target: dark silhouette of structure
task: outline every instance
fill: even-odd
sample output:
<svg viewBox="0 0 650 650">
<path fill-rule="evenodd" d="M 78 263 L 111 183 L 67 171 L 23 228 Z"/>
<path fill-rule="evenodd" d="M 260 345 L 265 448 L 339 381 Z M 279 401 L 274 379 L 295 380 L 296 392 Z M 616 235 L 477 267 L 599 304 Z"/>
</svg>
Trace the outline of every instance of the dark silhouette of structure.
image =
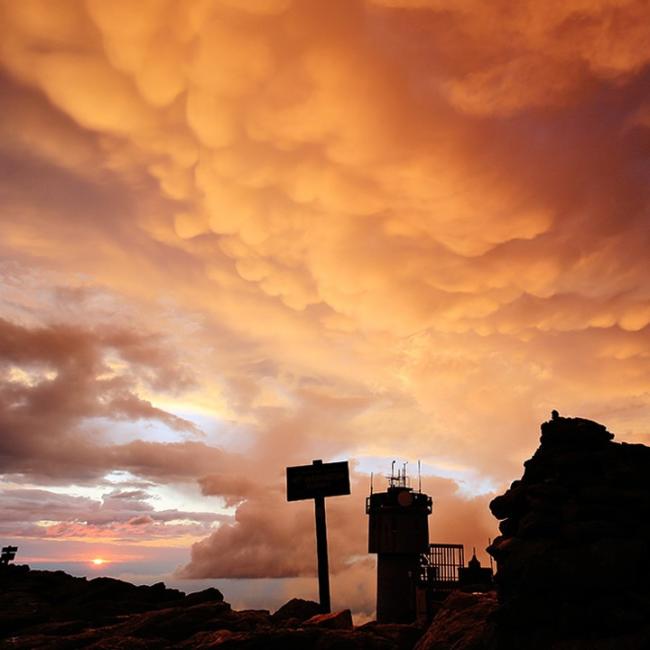
<svg viewBox="0 0 650 650">
<path fill-rule="evenodd" d="M 421 570 L 421 556 L 429 551 L 428 518 L 432 511 L 432 498 L 420 491 L 415 491 L 409 486 L 405 467 L 395 475 L 393 462 L 388 491 L 370 494 L 366 501 L 366 512 L 369 516 L 369 553 L 377 553 L 377 621 L 381 623 L 407 623 L 416 620 L 418 611 L 416 594 Z"/>
<path fill-rule="evenodd" d="M 394 460 L 387 492 L 374 493 L 371 485 L 371 493 L 366 500 L 366 512 L 369 516 L 369 553 L 377 553 L 377 605 L 376 614 L 378 623 L 410 623 L 416 620 L 424 622 L 431 620 L 437 602 L 444 600 L 451 591 L 464 588 L 485 592 L 493 587 L 493 569 L 481 567 L 475 553 L 466 568 L 464 558 L 463 544 L 429 543 L 428 518 L 432 511 L 432 498 L 421 491 L 420 484 L 416 492 L 410 485 L 405 466 L 395 474 Z"/>
<path fill-rule="evenodd" d="M 7 566 L 10 562 L 14 560 L 18 549 L 18 547 L 12 546 L 7 546 L 2 548 L 2 551 L 0 555 L 0 565 Z"/>
<path fill-rule="evenodd" d="M 474 591 L 486 591 L 492 588 L 493 582 L 493 570 L 489 567 L 481 567 L 474 548 L 472 557 L 468 563 L 467 567 L 462 567 L 458 569 L 458 577 L 459 587 Z"/>
<path fill-rule="evenodd" d="M 328 554 L 325 503 L 325 497 L 350 494 L 349 470 L 347 461 L 328 463 L 324 463 L 320 459 L 312 461 L 312 465 L 286 467 L 287 487 L 287 501 L 294 501 L 314 498 L 319 592 L 320 607 L 323 613 L 329 613 L 331 609 L 330 598 Z"/>
</svg>

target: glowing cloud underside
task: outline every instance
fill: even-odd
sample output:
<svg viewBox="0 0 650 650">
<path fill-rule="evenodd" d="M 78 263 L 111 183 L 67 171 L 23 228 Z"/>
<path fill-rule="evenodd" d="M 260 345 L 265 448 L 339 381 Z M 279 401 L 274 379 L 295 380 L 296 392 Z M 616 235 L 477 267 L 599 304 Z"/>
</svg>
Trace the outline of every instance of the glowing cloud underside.
<svg viewBox="0 0 650 650">
<path fill-rule="evenodd" d="M 620 440 L 647 441 L 650 397 L 650 287 L 647 260 L 650 238 L 650 48 L 650 17 L 647 2 L 627 0 L 498 3 L 421 0 L 232 0 L 142 1 L 6 0 L 0 3 L 0 203 L 0 306 L 0 471 L 4 473 L 2 537 L 100 540 L 195 545 L 182 575 L 194 577 L 279 577 L 313 575 L 312 514 L 284 503 L 283 468 L 321 458 L 421 459 L 429 469 L 422 486 L 434 496 L 433 538 L 483 547 L 495 528 L 476 486 L 507 483 L 536 444 L 537 426 L 554 409 L 604 421 Z M 363 505 L 368 476 L 355 472 L 351 498 L 331 500 L 332 567 L 343 587 L 369 583 L 367 567 L 343 571 L 349 558 L 365 557 Z M 370 597 L 360 596 L 358 607 L 372 607 Z M 73 491 L 94 485 L 93 496 Z"/>
</svg>

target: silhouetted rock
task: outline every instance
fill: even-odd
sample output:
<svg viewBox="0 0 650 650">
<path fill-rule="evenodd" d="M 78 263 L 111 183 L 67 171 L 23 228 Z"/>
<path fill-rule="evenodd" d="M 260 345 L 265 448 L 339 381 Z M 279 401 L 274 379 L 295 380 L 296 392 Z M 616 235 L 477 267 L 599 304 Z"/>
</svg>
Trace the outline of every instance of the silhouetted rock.
<svg viewBox="0 0 650 650">
<path fill-rule="evenodd" d="M 336 629 L 351 630 L 353 626 L 351 612 L 348 608 L 338 612 L 318 614 L 303 622 L 305 626 L 314 626 L 329 629 Z"/>
<path fill-rule="evenodd" d="M 142 638 L 157 638 L 175 641 L 185 639 L 200 630 L 214 630 L 238 628 L 229 603 L 205 603 L 189 607 L 178 607 L 148 612 L 128 617 L 124 622 L 114 628 L 121 635 Z"/>
<path fill-rule="evenodd" d="M 497 607 L 497 601 L 494 593 L 466 593 L 458 591 L 452 593 L 445 601 L 433 620 L 429 628 L 415 646 L 414 650 L 490 650 L 494 648 L 495 638 L 494 624 L 490 618 Z"/>
<path fill-rule="evenodd" d="M 204 650 L 210 648 L 220 648 L 224 650 L 310 650 L 397 650 L 396 646 L 389 640 L 375 636 L 367 632 L 322 629 L 313 627 L 298 629 L 275 629 L 254 633 L 235 633 L 227 631 L 222 631 L 212 634 L 200 634 L 175 647 L 179 648 Z"/>
<path fill-rule="evenodd" d="M 46 650 L 64 648 L 159 650 L 171 648 L 210 648 L 324 650 L 410 650 L 419 633 L 415 630 L 391 630 L 386 626 L 354 629 L 349 609 L 333 614 L 312 616 L 318 604 L 298 600 L 290 601 L 272 616 L 267 610 L 250 610 L 234 611 L 218 590 L 213 588 L 185 596 L 182 592 L 166 588 L 163 583 L 141 587 L 110 578 L 86 579 L 72 577 L 62 572 L 30 571 L 28 567 L 11 566 L 0 577 L 0 650 Z"/>
<path fill-rule="evenodd" d="M 276 622 L 290 620 L 296 620 L 300 622 L 304 621 L 321 612 L 320 606 L 317 602 L 297 598 L 293 598 L 279 608 L 272 616 L 272 620 Z"/>
<path fill-rule="evenodd" d="M 223 602 L 224 599 L 221 591 L 215 588 L 207 588 L 207 589 L 189 594 L 185 597 L 182 604 L 185 606 L 189 606 L 207 602 Z"/>
<path fill-rule="evenodd" d="M 364 625 L 356 629 L 372 631 L 375 636 L 389 640 L 394 643 L 399 650 L 411 650 L 424 633 L 424 629 L 416 623 L 406 624 L 393 623 L 383 624 L 374 621 Z"/>
<path fill-rule="evenodd" d="M 650 619 L 650 448 L 637 444 L 615 443 L 605 427 L 587 419 L 557 417 L 542 425 L 541 445 L 530 460 L 526 461 L 523 477 L 513 483 L 507 492 L 491 501 L 490 508 L 500 522 L 501 534 L 488 549 L 498 563 L 496 579 L 500 604 L 497 615 L 500 648 L 602 648 L 647 647 Z M 595 645 L 596 641 L 613 645 Z"/>
<path fill-rule="evenodd" d="M 182 591 L 166 588 L 162 582 L 151 586 L 136 586 L 126 582 L 109 578 L 97 578 L 89 581 L 85 578 L 77 578 L 60 571 L 30 571 L 29 567 L 10 565 L 2 568 L 0 579 L 0 639 L 27 627 L 54 622 L 85 621 L 94 625 L 104 625 L 115 623 L 120 615 L 128 614 L 166 607 L 171 603 L 181 603 L 186 596 Z"/>
</svg>

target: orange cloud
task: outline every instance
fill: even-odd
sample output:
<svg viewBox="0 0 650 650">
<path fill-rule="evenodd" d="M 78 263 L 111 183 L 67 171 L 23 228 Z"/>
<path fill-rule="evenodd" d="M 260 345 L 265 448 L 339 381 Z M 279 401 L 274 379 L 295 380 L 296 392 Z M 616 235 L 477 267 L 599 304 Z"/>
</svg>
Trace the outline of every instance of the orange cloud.
<svg viewBox="0 0 650 650">
<path fill-rule="evenodd" d="M 649 194 L 649 7 L 639 0 L 520 3 L 423 0 L 353 0 L 313 3 L 284 0 L 168 2 L 9 0 L 0 3 L 0 140 L 0 236 L 2 392 L 2 470 L 14 480 L 95 481 L 116 467 L 162 483 L 199 481 L 203 492 L 237 509 L 237 519 L 196 546 L 189 571 L 196 575 L 227 573 L 217 557 L 229 557 L 232 575 L 304 575 L 312 569 L 291 559 L 273 566 L 273 546 L 252 536 L 257 522 L 279 549 L 307 532 L 308 512 L 291 517 L 280 495 L 281 468 L 319 458 L 419 458 L 469 491 L 483 492 L 508 481 L 536 445 L 538 423 L 553 409 L 603 420 L 623 439 L 648 441 L 650 296 L 647 274 Z M 489 524 L 480 517 L 483 495 L 465 503 L 444 481 L 433 484 L 462 514 L 459 524 L 442 504 L 431 526 L 481 543 Z M 340 518 L 332 508 L 332 533 L 342 545 L 337 567 L 362 548 L 362 522 L 351 498 Z M 141 430 L 126 441 L 116 437 L 126 423 Z M 358 565 L 353 583 L 366 584 Z"/>
</svg>

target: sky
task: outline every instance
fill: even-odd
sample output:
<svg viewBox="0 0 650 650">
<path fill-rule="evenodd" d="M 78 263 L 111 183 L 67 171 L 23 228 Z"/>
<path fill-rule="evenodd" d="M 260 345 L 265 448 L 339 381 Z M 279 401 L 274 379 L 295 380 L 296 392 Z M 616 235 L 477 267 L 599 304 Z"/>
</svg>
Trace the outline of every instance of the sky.
<svg viewBox="0 0 650 650">
<path fill-rule="evenodd" d="M 430 539 L 476 546 L 479 557 L 497 528 L 486 504 L 520 474 L 552 409 L 601 421 L 622 441 L 650 443 L 650 4 L 645 0 L 453 0 L 1 0 L 0 13 L 0 541 L 19 545 L 18 559 L 36 566 L 149 582 L 160 579 L 188 591 L 215 584 L 234 605 L 274 608 L 292 596 L 316 597 L 312 503 L 286 503 L 284 470 L 317 459 L 351 461 L 352 495 L 327 499 L 333 604 L 370 618 L 374 608 L 374 557 L 367 554 L 365 500 L 373 471 L 375 489 L 383 489 L 393 459 L 422 467 L 422 489 L 434 498 Z"/>
</svg>

